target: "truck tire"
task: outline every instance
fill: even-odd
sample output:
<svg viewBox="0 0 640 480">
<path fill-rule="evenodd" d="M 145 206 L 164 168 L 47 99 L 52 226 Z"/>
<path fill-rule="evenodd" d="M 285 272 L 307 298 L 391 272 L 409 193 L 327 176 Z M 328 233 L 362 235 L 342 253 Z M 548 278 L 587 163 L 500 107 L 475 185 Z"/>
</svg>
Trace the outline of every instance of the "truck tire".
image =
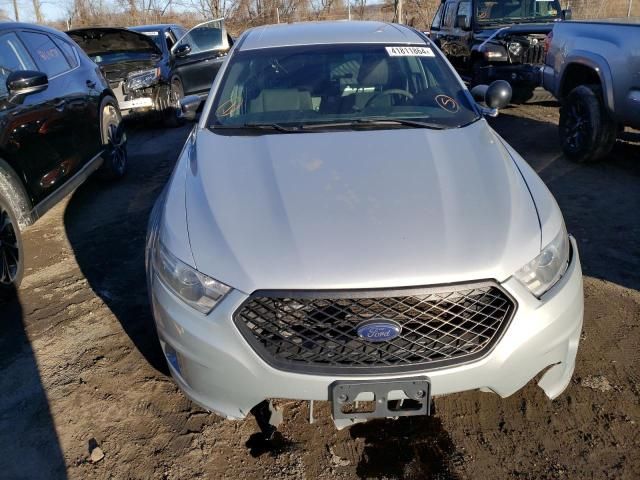
<svg viewBox="0 0 640 480">
<path fill-rule="evenodd" d="M 24 225 L 26 221 L 26 212 L 29 202 L 23 189 L 13 172 L 3 168 L 4 162 L 0 161 L 0 297 L 7 298 L 15 293 L 22 280 L 24 272 L 24 251 L 20 225 Z"/>
<path fill-rule="evenodd" d="M 115 99 L 107 95 L 102 101 L 99 110 L 101 142 L 103 146 L 103 164 L 100 171 L 101 177 L 110 180 L 114 180 L 123 177 L 126 171 L 128 158 L 127 151 L 127 141 L 126 134 L 124 130 L 124 123 Z"/>
<path fill-rule="evenodd" d="M 601 87 L 593 85 L 582 85 L 573 89 L 563 101 L 560 109 L 559 134 L 562 147 L 565 154 L 568 158 L 578 163 L 591 163 L 599 160 L 610 152 L 616 142 L 617 126 L 608 113 L 604 104 Z"/>
</svg>

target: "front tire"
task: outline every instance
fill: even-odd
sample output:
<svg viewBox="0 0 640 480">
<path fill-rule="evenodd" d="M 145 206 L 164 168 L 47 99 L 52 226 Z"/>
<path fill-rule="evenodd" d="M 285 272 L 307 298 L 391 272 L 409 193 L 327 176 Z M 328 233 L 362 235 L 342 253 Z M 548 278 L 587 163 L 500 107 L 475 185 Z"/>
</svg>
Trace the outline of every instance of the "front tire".
<svg viewBox="0 0 640 480">
<path fill-rule="evenodd" d="M 615 144 L 617 129 L 615 122 L 611 119 L 606 109 L 600 87 L 581 85 L 572 90 L 563 101 L 560 109 L 559 134 L 562 147 L 565 154 L 568 158 L 578 163 L 591 163 L 601 159 L 609 153 Z"/>
<path fill-rule="evenodd" d="M 103 146 L 103 165 L 101 171 L 103 177 L 107 179 L 114 180 L 123 177 L 126 171 L 128 162 L 127 145 L 127 139 L 121 114 L 117 106 L 116 100 L 108 96 L 102 100 L 100 109 L 101 121 L 100 125 L 101 131 L 101 142 Z"/>
<path fill-rule="evenodd" d="M 164 114 L 164 125 L 170 128 L 175 128 L 184 124 L 184 120 L 178 116 L 179 102 L 184 96 L 184 91 L 181 80 L 177 77 L 172 78 L 169 90 L 169 98 L 168 105 L 169 105 Z"/>
</svg>

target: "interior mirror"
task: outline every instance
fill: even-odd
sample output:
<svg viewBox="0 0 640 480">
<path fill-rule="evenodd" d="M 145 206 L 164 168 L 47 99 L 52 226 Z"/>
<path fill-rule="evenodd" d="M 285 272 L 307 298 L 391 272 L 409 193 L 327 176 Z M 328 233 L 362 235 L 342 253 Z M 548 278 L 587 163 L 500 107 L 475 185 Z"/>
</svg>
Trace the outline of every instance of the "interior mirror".
<svg viewBox="0 0 640 480">
<path fill-rule="evenodd" d="M 178 113 L 179 117 L 190 121 L 195 119 L 197 111 L 202 101 L 198 95 L 190 95 L 183 98 L 179 101 L 180 108 Z"/>
<path fill-rule="evenodd" d="M 572 18 L 572 11 L 569 7 L 568 9 L 562 10 L 562 19 L 565 20 L 571 20 Z"/>
<path fill-rule="evenodd" d="M 456 25 L 457 27 L 462 29 L 463 30 L 470 30 L 471 26 L 471 20 L 470 16 L 466 15 L 458 15 L 456 18 Z"/>
<path fill-rule="evenodd" d="M 497 110 L 505 107 L 510 103 L 512 96 L 512 89 L 509 83 L 504 80 L 497 80 L 488 85 L 477 85 L 471 90 L 471 94 L 477 102 L 483 103 L 491 110 L 490 114 L 494 116 L 497 114 Z"/>
<path fill-rule="evenodd" d="M 6 88 L 10 95 L 14 96 L 31 94 L 43 91 L 48 87 L 48 79 L 46 74 L 38 71 L 24 70 L 20 71 L 15 71 L 10 74 L 9 75 L 6 81 Z"/>
<path fill-rule="evenodd" d="M 182 44 L 177 46 L 173 52 L 175 57 L 184 57 L 188 55 L 191 51 L 191 46 L 188 44 Z"/>
</svg>

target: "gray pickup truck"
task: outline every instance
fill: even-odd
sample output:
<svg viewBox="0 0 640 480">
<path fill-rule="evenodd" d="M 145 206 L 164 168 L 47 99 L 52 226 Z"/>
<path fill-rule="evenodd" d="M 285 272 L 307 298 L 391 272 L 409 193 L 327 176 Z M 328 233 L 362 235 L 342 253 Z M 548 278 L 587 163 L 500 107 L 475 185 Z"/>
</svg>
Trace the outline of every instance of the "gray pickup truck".
<svg viewBox="0 0 640 480">
<path fill-rule="evenodd" d="M 549 37 L 548 51 L 543 72 L 543 86 L 561 102 L 559 128 L 560 138 L 564 152 L 570 159 L 583 163 L 596 161 L 609 153 L 624 127 L 640 128 L 640 23 L 635 19 L 622 21 L 572 22 L 558 22 Z"/>
</svg>

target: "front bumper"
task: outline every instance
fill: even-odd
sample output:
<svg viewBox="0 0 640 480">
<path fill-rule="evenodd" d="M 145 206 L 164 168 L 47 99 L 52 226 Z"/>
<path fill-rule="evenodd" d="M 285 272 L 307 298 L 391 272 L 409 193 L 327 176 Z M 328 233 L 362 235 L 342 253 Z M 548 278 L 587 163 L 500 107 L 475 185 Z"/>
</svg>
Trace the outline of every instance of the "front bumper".
<svg viewBox="0 0 640 480">
<path fill-rule="evenodd" d="M 468 364 L 404 374 L 334 376 L 285 372 L 269 366 L 249 346 L 233 323 L 232 314 L 248 296 L 234 290 L 206 317 L 184 304 L 157 281 L 153 281 L 151 290 L 153 309 L 161 344 L 167 358 L 172 375 L 185 394 L 196 403 L 227 418 L 238 419 L 245 417 L 252 407 L 268 398 L 284 398 L 304 400 L 329 400 L 329 384 L 337 380 L 366 380 L 428 376 L 431 381 L 431 394 L 440 395 L 476 389 L 492 391 L 503 397 L 509 396 L 521 388 L 540 372 L 550 367 L 538 383 L 551 399 L 560 395 L 569 384 L 574 368 L 583 319 L 583 300 L 582 275 L 575 240 L 571 238 L 573 254 L 568 270 L 560 281 L 539 301 L 512 277 L 501 285 L 518 301 L 518 309 L 510 325 L 492 351 L 483 358 Z"/>
<path fill-rule="evenodd" d="M 506 80 L 515 88 L 534 88 L 542 86 L 542 65 L 520 64 L 490 64 L 480 68 L 481 83 L 490 83 L 496 80 Z"/>
</svg>

